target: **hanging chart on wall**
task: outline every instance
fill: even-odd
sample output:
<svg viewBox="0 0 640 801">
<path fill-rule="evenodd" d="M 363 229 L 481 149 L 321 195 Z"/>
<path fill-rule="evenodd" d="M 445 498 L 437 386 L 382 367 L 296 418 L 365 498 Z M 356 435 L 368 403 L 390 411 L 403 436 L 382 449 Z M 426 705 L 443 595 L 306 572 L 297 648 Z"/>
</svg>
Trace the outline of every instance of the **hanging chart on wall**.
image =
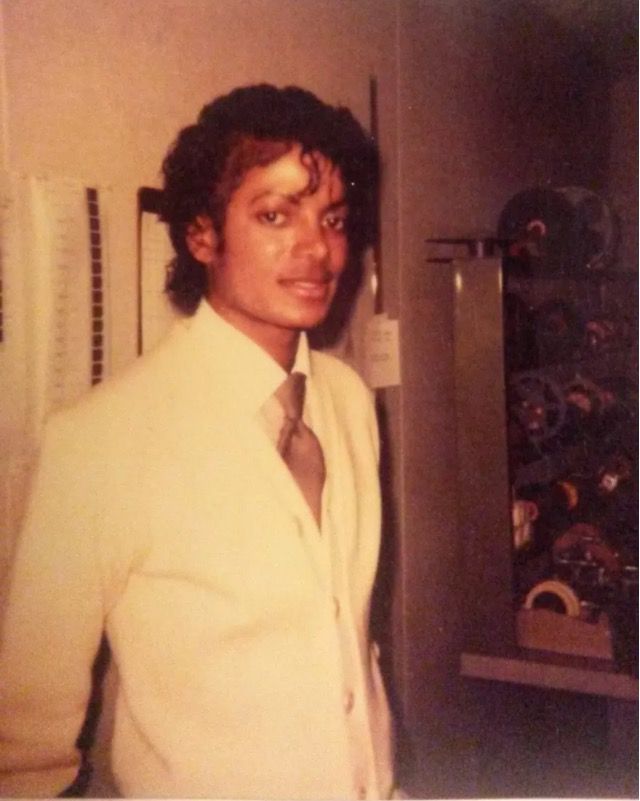
<svg viewBox="0 0 640 801">
<path fill-rule="evenodd" d="M 110 190 L 73 179 L 50 176 L 33 176 L 4 172 L 0 176 L 0 293 L 1 315 L 0 364 L 4 389 L 0 397 L 0 434 L 3 446 L 0 456 L 0 516 L 9 541 L 18 524 L 30 462 L 38 445 L 46 416 L 76 400 L 104 377 L 108 366 L 106 212 Z"/>
</svg>

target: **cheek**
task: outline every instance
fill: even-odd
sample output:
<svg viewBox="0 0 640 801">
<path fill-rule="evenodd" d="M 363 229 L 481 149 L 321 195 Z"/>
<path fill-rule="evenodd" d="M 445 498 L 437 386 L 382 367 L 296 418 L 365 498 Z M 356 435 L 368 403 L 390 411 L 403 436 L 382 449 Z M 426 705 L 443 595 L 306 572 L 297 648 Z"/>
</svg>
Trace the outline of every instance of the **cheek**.
<svg viewBox="0 0 640 801">
<path fill-rule="evenodd" d="M 333 242 L 330 246 L 330 259 L 334 272 L 338 275 L 344 270 L 346 263 L 348 251 L 348 246 L 346 238 L 341 238 Z"/>
<path fill-rule="evenodd" d="M 252 230 L 245 233 L 237 252 L 241 260 L 251 269 L 260 270 L 265 272 L 276 268 L 280 262 L 291 251 L 291 243 L 288 237 L 281 232 L 270 236 L 263 230 Z"/>
</svg>

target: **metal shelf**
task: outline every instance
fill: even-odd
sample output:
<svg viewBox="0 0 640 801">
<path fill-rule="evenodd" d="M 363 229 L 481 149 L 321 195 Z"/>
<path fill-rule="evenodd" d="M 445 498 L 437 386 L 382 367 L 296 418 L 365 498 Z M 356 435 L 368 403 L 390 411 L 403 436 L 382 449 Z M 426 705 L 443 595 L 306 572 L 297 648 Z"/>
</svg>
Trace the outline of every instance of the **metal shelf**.
<svg viewBox="0 0 640 801">
<path fill-rule="evenodd" d="M 497 656 L 479 653 L 465 652 L 461 655 L 461 675 L 470 678 L 484 679 L 601 696 L 626 701 L 638 701 L 638 679 L 628 674 L 616 672 L 612 662 L 536 652 L 530 652 L 520 649 L 511 656 Z"/>
</svg>

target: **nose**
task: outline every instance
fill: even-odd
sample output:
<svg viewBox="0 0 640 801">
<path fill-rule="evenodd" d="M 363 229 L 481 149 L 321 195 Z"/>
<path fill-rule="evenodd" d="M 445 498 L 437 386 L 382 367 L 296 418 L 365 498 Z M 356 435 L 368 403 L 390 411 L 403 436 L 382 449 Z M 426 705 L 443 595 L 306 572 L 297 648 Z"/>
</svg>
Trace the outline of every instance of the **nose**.
<svg viewBox="0 0 640 801">
<path fill-rule="evenodd" d="M 296 255 L 303 257 L 312 258 L 318 261 L 326 259 L 329 254 L 329 246 L 327 240 L 327 231 L 320 223 L 308 222 L 300 226 L 296 239 L 295 248 Z"/>
</svg>

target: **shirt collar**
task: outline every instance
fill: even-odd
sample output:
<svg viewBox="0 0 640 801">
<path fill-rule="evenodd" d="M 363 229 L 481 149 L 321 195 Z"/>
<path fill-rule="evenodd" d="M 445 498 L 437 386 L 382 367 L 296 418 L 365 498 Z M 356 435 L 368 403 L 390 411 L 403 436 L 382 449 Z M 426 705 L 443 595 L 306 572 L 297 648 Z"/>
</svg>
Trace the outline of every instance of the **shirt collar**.
<svg viewBox="0 0 640 801">
<path fill-rule="evenodd" d="M 189 324 L 197 335 L 205 351 L 203 355 L 207 363 L 215 366 L 217 380 L 225 383 L 226 394 L 233 398 L 238 407 L 250 413 L 257 412 L 286 378 L 287 373 L 263 348 L 220 316 L 207 301 L 203 299 Z M 310 377 L 311 367 L 308 340 L 303 332 L 299 339 L 293 370 Z"/>
</svg>

